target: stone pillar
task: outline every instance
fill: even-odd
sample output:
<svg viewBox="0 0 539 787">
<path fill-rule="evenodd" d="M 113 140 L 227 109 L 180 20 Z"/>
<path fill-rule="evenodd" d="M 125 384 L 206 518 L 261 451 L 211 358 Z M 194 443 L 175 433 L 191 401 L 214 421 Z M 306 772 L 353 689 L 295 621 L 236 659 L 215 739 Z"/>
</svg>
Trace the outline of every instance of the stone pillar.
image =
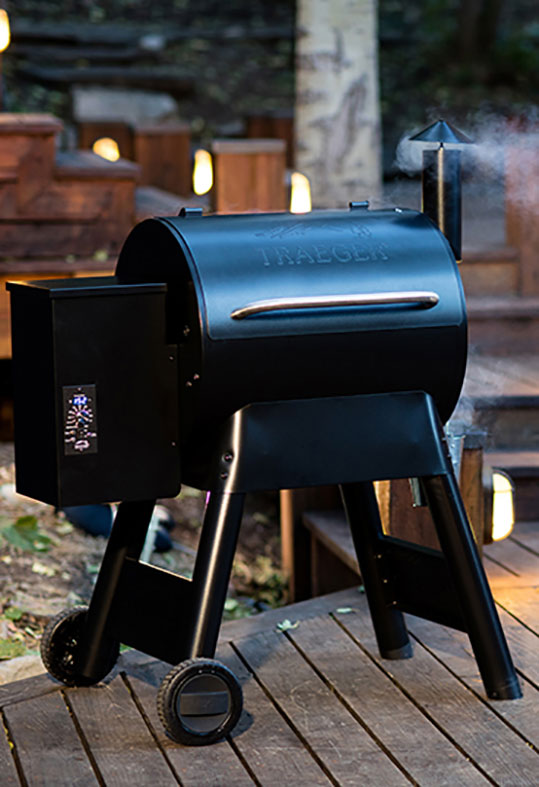
<svg viewBox="0 0 539 787">
<path fill-rule="evenodd" d="M 345 207 L 351 199 L 357 201 L 379 196 L 381 184 L 381 143 L 377 51 L 377 1 L 372 0 L 297 0 L 296 129 L 296 168 L 310 179 L 314 207 Z"/>
</svg>

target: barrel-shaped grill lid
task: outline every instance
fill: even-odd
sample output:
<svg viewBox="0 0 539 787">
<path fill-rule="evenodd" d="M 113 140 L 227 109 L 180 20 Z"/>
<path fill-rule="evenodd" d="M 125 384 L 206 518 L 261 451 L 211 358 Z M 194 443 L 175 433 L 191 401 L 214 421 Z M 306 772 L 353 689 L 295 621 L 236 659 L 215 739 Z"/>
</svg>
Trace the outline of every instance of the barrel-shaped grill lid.
<svg viewBox="0 0 539 787">
<path fill-rule="evenodd" d="M 349 211 L 315 212 L 299 216 L 284 213 L 202 217 L 191 215 L 148 220 L 135 227 L 122 248 L 116 272 L 120 282 L 162 281 L 168 285 L 167 320 L 169 342 L 180 344 L 180 373 L 181 411 L 193 430 L 226 417 L 250 402 L 422 389 L 433 396 L 442 419 L 448 419 L 459 396 L 466 363 L 466 318 L 464 296 L 455 258 L 445 237 L 425 215 L 411 210 L 375 210 L 357 207 Z"/>
<path fill-rule="evenodd" d="M 292 214 L 217 216 L 205 218 L 168 218 L 162 220 L 176 237 L 195 284 L 205 331 L 214 340 L 381 329 L 436 327 L 459 324 L 464 320 L 464 304 L 460 281 L 452 252 L 444 237 L 423 214 L 406 210 L 371 211 L 356 209 L 349 212 L 321 212 L 299 217 Z M 166 282 L 174 272 L 165 269 L 180 262 L 159 260 L 160 272 Z M 388 304 L 376 295 L 393 295 L 396 303 Z M 342 296 L 374 296 L 356 300 Z M 293 303 L 298 299 L 304 299 L 300 308 Z M 340 305 L 343 300 L 352 300 L 352 305 Z"/>
</svg>

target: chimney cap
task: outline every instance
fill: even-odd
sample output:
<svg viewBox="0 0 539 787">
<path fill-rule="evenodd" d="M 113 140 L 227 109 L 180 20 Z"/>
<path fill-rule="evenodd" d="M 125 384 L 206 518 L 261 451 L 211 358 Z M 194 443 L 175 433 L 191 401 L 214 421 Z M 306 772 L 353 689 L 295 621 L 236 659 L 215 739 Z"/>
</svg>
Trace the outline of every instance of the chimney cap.
<svg viewBox="0 0 539 787">
<path fill-rule="evenodd" d="M 427 127 L 410 138 L 411 141 L 434 142 L 452 144 L 473 144 L 473 141 L 458 129 L 447 122 L 440 119 Z"/>
</svg>

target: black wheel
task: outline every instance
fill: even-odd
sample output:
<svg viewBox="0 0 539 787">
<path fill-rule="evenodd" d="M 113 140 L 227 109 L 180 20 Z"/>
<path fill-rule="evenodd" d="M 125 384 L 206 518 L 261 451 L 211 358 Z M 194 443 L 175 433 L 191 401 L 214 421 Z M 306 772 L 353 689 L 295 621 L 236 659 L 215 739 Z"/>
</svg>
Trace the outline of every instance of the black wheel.
<svg viewBox="0 0 539 787">
<path fill-rule="evenodd" d="M 68 686 L 87 686 L 95 684 L 101 680 L 111 671 L 119 655 L 119 643 L 114 646 L 101 674 L 93 679 L 77 673 L 75 667 L 75 660 L 84 621 L 87 611 L 87 607 L 76 607 L 59 612 L 47 625 L 42 636 L 40 650 L 43 663 L 50 675 Z"/>
<path fill-rule="evenodd" d="M 185 661 L 174 667 L 164 678 L 157 695 L 157 707 L 160 718 L 167 733 L 173 740 L 186 745 L 205 745 L 213 743 L 225 736 L 234 728 L 241 714 L 243 703 L 241 686 L 232 671 L 222 664 L 214 660 L 201 657 Z"/>
</svg>

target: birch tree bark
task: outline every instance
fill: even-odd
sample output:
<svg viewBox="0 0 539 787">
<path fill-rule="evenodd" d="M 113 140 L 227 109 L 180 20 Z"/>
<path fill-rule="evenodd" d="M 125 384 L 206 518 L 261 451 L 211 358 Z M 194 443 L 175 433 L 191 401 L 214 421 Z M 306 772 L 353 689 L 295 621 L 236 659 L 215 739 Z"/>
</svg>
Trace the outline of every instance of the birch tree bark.
<svg viewBox="0 0 539 787">
<path fill-rule="evenodd" d="M 297 0 L 296 81 L 296 167 L 311 180 L 313 207 L 345 207 L 350 200 L 360 200 L 379 195 L 381 183 L 381 139 L 378 80 L 376 0 Z"/>
</svg>

